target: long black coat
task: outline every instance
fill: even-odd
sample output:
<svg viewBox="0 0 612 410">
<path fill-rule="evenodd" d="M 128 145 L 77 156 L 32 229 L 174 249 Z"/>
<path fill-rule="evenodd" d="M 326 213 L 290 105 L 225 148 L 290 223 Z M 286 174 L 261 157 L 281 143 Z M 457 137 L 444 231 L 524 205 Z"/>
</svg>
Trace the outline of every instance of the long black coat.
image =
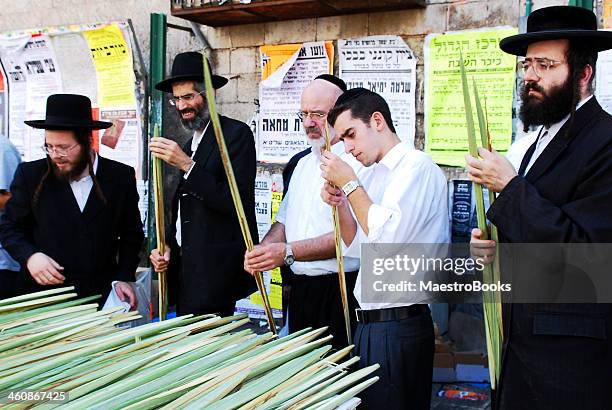
<svg viewBox="0 0 612 410">
<path fill-rule="evenodd" d="M 612 117 L 601 108 L 596 99 L 592 98 L 576 112 L 573 125 L 568 133 L 569 121 L 564 125 L 535 162 L 525 177 L 517 176 L 508 184 L 488 211 L 488 218 L 498 227 L 501 242 L 520 243 L 612 243 Z M 506 306 L 505 325 L 505 341 L 499 400 L 500 409 L 599 409 L 610 408 L 608 396 L 612 390 L 612 307 L 608 304 L 517 304 Z M 533 145 L 523 159 L 521 171 L 525 168 L 535 147 Z M 536 275 L 543 273 L 533 270 L 523 274 Z"/>
<path fill-rule="evenodd" d="M 139 211 L 135 175 L 133 168 L 98 156 L 97 179 L 106 201 L 106 205 L 96 192 L 95 185 L 92 189 L 83 212 L 79 208 L 69 183 L 56 179 L 51 171 L 45 181 L 36 204 L 32 203 L 34 193 L 47 169 L 47 163 L 45 159 L 19 164 L 11 187 L 12 197 L 8 202 L 0 223 L 0 240 L 6 249 L 22 266 L 16 285 L 16 293 L 27 293 L 50 288 L 38 285 L 27 271 L 26 264 L 29 257 L 36 252 L 43 252 L 64 267 L 62 274 L 67 278 L 62 286 L 74 285 L 80 297 L 99 294 L 105 298 L 108 294 L 113 280 L 134 281 L 139 259 L 139 254 L 144 236 Z"/>
<path fill-rule="evenodd" d="M 213 129 L 212 123 L 206 131 L 196 151 L 194 158 L 195 164 L 186 180 L 181 172 L 179 185 L 174 200 L 171 239 L 171 259 L 169 269 L 170 291 L 176 299 L 178 313 L 212 313 L 225 308 L 256 290 L 255 282 L 252 276 L 243 270 L 244 253 L 246 249 Z M 254 193 L 256 170 L 256 159 L 254 137 L 249 127 L 242 122 L 221 116 L 221 124 L 247 220 L 253 240 L 258 243 Z M 176 243 L 174 230 L 179 200 L 181 216 L 181 247 Z M 184 151 L 191 156 L 191 139 L 184 145 Z"/>
</svg>

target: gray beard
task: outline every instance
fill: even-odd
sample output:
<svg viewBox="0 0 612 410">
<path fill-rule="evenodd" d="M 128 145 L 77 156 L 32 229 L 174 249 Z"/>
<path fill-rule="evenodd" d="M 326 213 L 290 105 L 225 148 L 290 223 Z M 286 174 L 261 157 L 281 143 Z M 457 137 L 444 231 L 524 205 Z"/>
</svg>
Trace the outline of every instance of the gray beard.
<svg viewBox="0 0 612 410">
<path fill-rule="evenodd" d="M 312 151 L 319 162 L 322 154 L 322 150 L 324 149 L 325 145 L 325 141 L 323 137 L 321 137 L 317 139 L 313 139 L 307 138 L 307 141 L 310 146 Z"/>
<path fill-rule="evenodd" d="M 185 130 L 190 131 L 203 130 L 206 126 L 210 120 L 210 116 L 208 110 L 204 109 L 196 113 L 194 120 L 184 120 L 179 111 L 178 113 L 181 124 Z"/>
</svg>

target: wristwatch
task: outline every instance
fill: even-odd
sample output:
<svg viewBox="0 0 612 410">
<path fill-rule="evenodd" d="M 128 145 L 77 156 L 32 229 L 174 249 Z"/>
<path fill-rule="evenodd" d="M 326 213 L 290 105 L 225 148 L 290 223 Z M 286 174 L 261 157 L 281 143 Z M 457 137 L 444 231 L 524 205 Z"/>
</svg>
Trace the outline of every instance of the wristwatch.
<svg viewBox="0 0 612 410">
<path fill-rule="evenodd" d="M 359 187 L 361 186 L 360 182 L 356 179 L 348 182 L 341 188 L 346 197 L 347 197 Z"/>
<path fill-rule="evenodd" d="M 293 254 L 291 245 L 292 244 L 288 243 L 286 245 L 286 254 L 284 258 L 284 262 L 286 266 L 290 266 L 295 262 L 295 258 Z"/>
</svg>

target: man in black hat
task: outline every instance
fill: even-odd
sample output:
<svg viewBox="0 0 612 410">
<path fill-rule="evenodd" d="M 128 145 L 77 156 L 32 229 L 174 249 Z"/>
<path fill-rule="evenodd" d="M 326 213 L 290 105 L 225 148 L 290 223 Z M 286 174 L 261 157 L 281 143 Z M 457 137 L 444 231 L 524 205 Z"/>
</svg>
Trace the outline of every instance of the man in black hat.
<svg viewBox="0 0 612 410">
<path fill-rule="evenodd" d="M 169 102 L 175 106 L 183 126 L 193 132 L 193 136 L 182 149 L 173 139 L 159 137 L 151 140 L 150 149 L 153 154 L 181 171 L 180 180 L 173 203 L 173 220 L 169 250 L 161 256 L 156 248 L 149 257 L 156 271 L 168 271 L 171 296 L 176 296 L 178 314 L 189 314 L 218 313 L 225 316 L 233 314 L 236 300 L 246 296 L 256 289 L 254 279 L 243 270 L 242 258 L 246 249 L 208 111 L 203 80 L 203 55 L 197 52 L 178 53 L 173 63 L 171 76 L 156 85 L 156 89 L 173 94 Z M 249 127 L 245 123 L 220 115 L 220 120 L 250 231 L 256 233 L 254 189 L 256 172 L 256 159 L 254 137 Z M 228 79 L 212 74 L 213 87 L 217 89 L 225 85 Z"/>
<path fill-rule="evenodd" d="M 92 130 L 108 128 L 111 123 L 92 120 L 91 102 L 85 95 L 57 94 L 47 97 L 46 120 L 24 121 L 29 126 L 45 130 L 45 142 L 42 148 L 47 155 L 45 159 L 19 164 L 11 188 L 12 196 L 0 221 L 0 241 L 12 257 L 20 263 L 23 269 L 16 282 L 16 293 L 21 294 L 42 290 L 49 287 L 74 285 L 79 297 L 100 294 L 105 298 L 110 291 L 112 281 L 119 281 L 115 288 L 120 298 L 129 301 L 134 310 L 137 303 L 133 290 L 127 282 L 134 281 L 140 250 L 144 236 L 139 212 L 135 173 L 133 168 L 99 156 L 92 148 Z"/>
<path fill-rule="evenodd" d="M 524 71 L 520 117 L 525 127 L 538 126 L 538 138 L 524 156 L 518 173 L 499 153 L 479 149 L 480 158 L 466 157 L 469 178 L 500 194 L 486 214 L 498 230 L 501 243 L 612 243 L 612 117 L 603 110 L 592 93 L 598 52 L 612 48 L 612 32 L 597 31 L 597 21 L 594 14 L 584 8 L 557 6 L 537 10 L 529 16 L 526 33 L 504 38 L 499 45 L 506 52 L 523 57 L 518 68 Z M 612 379 L 612 307 L 608 304 L 561 304 L 539 303 L 539 298 L 532 304 L 514 304 L 505 307 L 504 317 L 505 333 L 498 403 L 501 409 L 601 409 L 610 407 L 608 397 Z M 540 254 L 537 261 L 532 256 L 522 273 L 513 268 L 512 275 L 520 274 L 534 278 L 555 278 L 549 286 L 560 286 L 568 267 L 558 260 L 546 271 L 540 263 Z M 482 241 L 480 230 L 474 230 L 471 240 L 477 254 L 484 254 L 495 245 L 492 241 Z M 502 276 L 509 266 L 502 257 Z"/>
</svg>

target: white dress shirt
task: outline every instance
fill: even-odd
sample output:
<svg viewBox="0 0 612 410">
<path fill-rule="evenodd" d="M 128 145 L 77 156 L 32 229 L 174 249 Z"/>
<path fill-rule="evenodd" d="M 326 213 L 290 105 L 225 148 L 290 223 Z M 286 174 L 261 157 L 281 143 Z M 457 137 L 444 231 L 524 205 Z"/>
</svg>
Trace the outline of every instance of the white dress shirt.
<svg viewBox="0 0 612 410">
<path fill-rule="evenodd" d="M 315 153 L 312 152 L 300 159 L 294 171 L 287 191 L 276 216 L 276 221 L 282 223 L 285 227 L 285 234 L 287 243 L 317 237 L 333 231 L 334 229 L 331 207 L 322 201 L 320 195 L 324 182 L 321 176 L 320 161 Z M 339 272 L 336 258 L 322 260 L 305 262 L 295 261 L 290 267 L 294 274 L 313 276 Z M 356 173 L 363 167 L 352 155 L 344 153 L 344 142 L 338 142 L 331 147 L 331 152 L 337 155 L 354 169 Z M 344 257 L 344 272 L 356 271 L 359 267 L 359 257 Z"/>
<path fill-rule="evenodd" d="M 380 162 L 362 170 L 358 175 L 360 181 L 373 203 L 368 210 L 368 235 L 364 232 L 358 223 L 356 236 L 350 246 L 344 248 L 347 256 L 360 256 L 361 244 L 373 243 L 420 244 L 441 244 L 450 242 L 450 220 L 448 207 L 447 180 L 440 168 L 434 163 L 428 155 L 402 142 L 395 146 L 384 156 Z M 361 278 L 362 272 L 360 268 L 354 292 L 362 310 L 369 310 L 405 306 L 410 303 L 363 303 L 361 296 Z"/>
<path fill-rule="evenodd" d="M 196 151 L 210 123 L 210 119 L 203 131 L 199 133 L 195 130 L 191 143 L 191 152 L 192 150 L 191 159 L 194 158 Z M 175 225 L 176 227 L 176 233 L 175 237 L 178 244 L 180 248 L 182 242 L 181 223 L 181 219 L 180 200 L 178 206 L 177 217 Z M 187 179 L 195 165 L 195 161 L 194 161 L 188 171 L 184 174 L 183 178 Z"/>
<path fill-rule="evenodd" d="M 87 175 L 77 180 L 70 180 L 70 186 L 81 212 L 83 212 L 87 202 L 88 198 L 93 187 L 93 181 L 88 172 Z M 94 153 L 93 171 L 94 175 L 97 173 L 98 161 L 98 155 Z"/>
<path fill-rule="evenodd" d="M 525 176 L 533 165 L 537 159 L 542 153 L 548 145 L 558 133 L 558 132 L 569 118 L 570 116 L 569 114 L 558 122 L 551 125 L 548 129 L 542 126 L 539 131 L 540 133 L 535 150 L 524 172 Z M 587 102 L 594 96 L 590 94 L 590 96 L 584 99 L 577 105 L 576 110 L 577 110 Z"/>
</svg>

